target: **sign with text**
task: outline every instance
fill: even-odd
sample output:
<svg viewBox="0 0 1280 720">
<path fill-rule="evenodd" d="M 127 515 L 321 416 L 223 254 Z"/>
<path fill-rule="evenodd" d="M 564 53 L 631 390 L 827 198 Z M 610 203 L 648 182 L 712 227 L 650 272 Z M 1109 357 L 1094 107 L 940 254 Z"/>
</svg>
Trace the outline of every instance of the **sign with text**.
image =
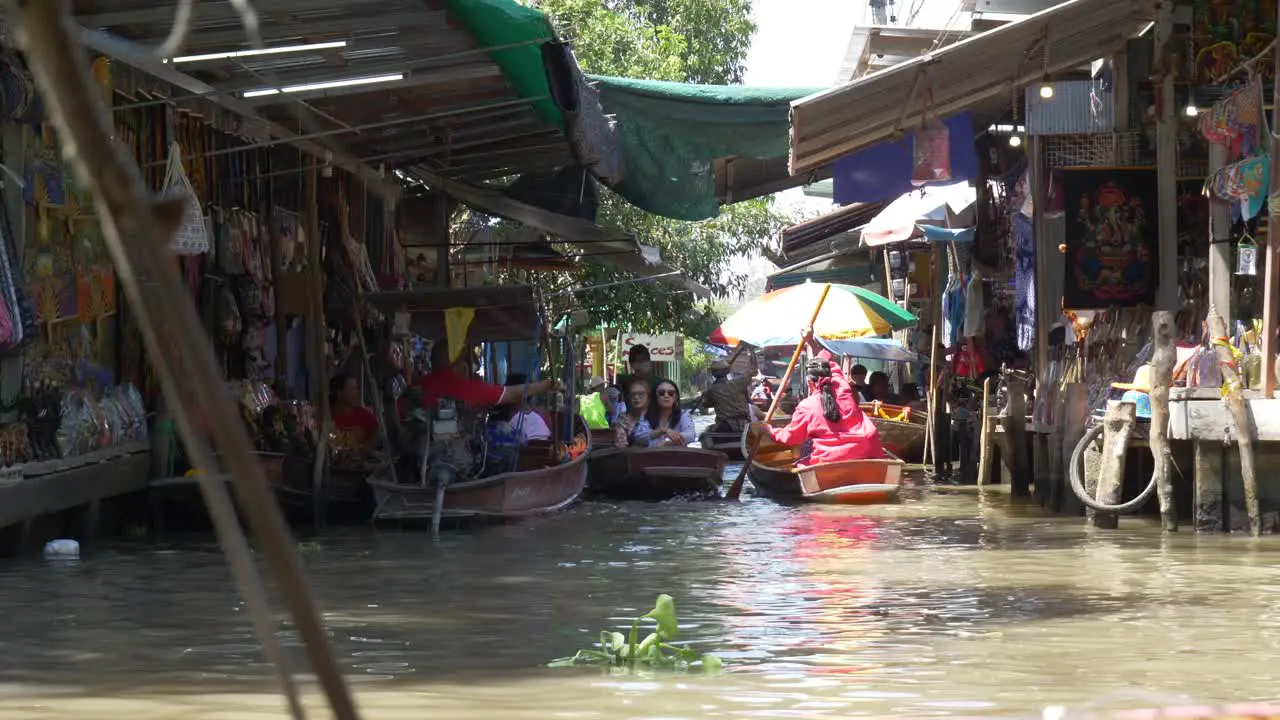
<svg viewBox="0 0 1280 720">
<path fill-rule="evenodd" d="M 648 348 L 652 360 L 658 362 L 669 362 L 677 360 L 682 356 L 682 337 L 675 333 L 656 335 L 633 333 L 622 333 L 619 337 L 619 354 L 625 359 L 632 346 L 643 345 Z"/>
</svg>

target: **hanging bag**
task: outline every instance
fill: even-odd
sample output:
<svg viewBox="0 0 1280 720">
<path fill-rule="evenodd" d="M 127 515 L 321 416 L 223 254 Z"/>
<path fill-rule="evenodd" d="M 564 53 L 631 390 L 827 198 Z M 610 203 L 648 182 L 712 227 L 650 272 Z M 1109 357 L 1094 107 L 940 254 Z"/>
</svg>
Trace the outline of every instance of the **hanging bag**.
<svg viewBox="0 0 1280 720">
<path fill-rule="evenodd" d="M 180 145 L 175 142 L 170 144 L 166 173 L 162 187 L 162 195 L 183 198 L 185 202 L 185 211 L 177 232 L 170 244 L 170 248 L 175 254 L 183 256 L 205 254 L 211 249 L 210 234 L 198 199 L 182 165 Z"/>
<path fill-rule="evenodd" d="M 930 89 L 927 93 L 920 126 L 915 132 L 913 138 L 913 161 L 911 183 L 917 187 L 932 183 L 950 181 L 952 177 L 950 161 L 950 152 L 949 131 L 933 110 L 932 93 Z"/>
</svg>

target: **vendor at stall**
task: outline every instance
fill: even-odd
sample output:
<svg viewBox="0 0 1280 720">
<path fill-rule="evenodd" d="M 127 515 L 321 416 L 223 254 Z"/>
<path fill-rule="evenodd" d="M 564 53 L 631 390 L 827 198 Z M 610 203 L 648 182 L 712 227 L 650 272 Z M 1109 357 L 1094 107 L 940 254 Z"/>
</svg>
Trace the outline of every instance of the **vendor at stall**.
<svg viewBox="0 0 1280 720">
<path fill-rule="evenodd" d="M 361 404 L 359 387 L 355 377 L 343 373 L 332 377 L 329 388 L 331 413 L 335 436 L 334 443 L 338 449 L 362 449 L 372 447 L 378 439 L 379 421 L 374 412 Z"/>
</svg>

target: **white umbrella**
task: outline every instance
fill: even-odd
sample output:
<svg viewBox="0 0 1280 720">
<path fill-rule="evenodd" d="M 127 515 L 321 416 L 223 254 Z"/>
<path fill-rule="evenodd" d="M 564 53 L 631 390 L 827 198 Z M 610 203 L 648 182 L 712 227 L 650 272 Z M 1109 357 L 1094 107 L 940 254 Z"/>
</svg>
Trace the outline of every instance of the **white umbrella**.
<svg viewBox="0 0 1280 720">
<path fill-rule="evenodd" d="M 976 189 L 966 181 L 943 185 L 927 186 L 907 193 L 892 202 L 863 228 L 862 241 L 869 246 L 877 246 L 906 240 L 914 234 L 917 222 L 923 219 L 944 220 L 948 208 L 954 213 L 960 213 L 976 202 Z"/>
</svg>

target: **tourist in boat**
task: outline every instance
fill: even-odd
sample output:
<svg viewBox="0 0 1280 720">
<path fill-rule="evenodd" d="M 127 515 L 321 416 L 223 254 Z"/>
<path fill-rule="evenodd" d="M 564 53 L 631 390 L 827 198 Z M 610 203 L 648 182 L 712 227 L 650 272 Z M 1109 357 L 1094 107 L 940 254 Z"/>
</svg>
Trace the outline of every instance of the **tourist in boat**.
<svg viewBox="0 0 1280 720">
<path fill-rule="evenodd" d="M 875 424 L 860 408 L 849 387 L 833 380 L 830 363 L 816 358 L 808 366 L 809 395 L 797 404 L 789 424 L 783 428 L 764 426 L 765 430 L 775 442 L 789 446 L 812 445 L 808 455 L 798 461 L 797 465 L 811 465 L 859 459 L 877 459 L 885 456 Z"/>
<path fill-rule="evenodd" d="M 528 400 L 513 406 L 507 421 L 514 432 L 520 445 L 527 445 L 530 440 L 551 440 L 551 432 L 546 420 L 541 413 L 528 405 Z M 517 387 L 527 384 L 526 376 L 517 373 L 509 375 L 505 387 Z"/>
<path fill-rule="evenodd" d="M 361 404 L 359 387 L 355 377 L 343 373 L 332 377 L 330 384 L 330 394 L 331 418 L 334 428 L 334 446 L 339 449 L 367 449 L 373 447 L 378 440 L 379 422 L 374 412 Z"/>
<path fill-rule="evenodd" d="M 866 401 L 873 402 L 890 403 L 893 399 L 890 389 L 890 382 L 887 374 L 880 371 L 876 371 L 869 376 L 866 388 Z"/>
<path fill-rule="evenodd" d="M 679 390 L 675 383 L 669 380 L 661 380 L 655 385 L 650 406 L 636 433 L 639 437 L 648 431 L 648 447 L 675 446 L 688 446 L 697 438 L 691 414 L 683 411 L 680 405 Z"/>
<path fill-rule="evenodd" d="M 741 433 L 743 429 L 751 420 L 751 375 L 745 375 L 731 380 L 728 376 L 730 368 L 728 364 L 721 359 L 710 364 L 709 371 L 713 378 L 712 384 L 708 387 L 699 404 L 699 408 L 713 408 L 716 413 L 716 421 L 707 431 L 714 433 Z"/>
<path fill-rule="evenodd" d="M 605 395 L 606 382 L 602 377 L 594 376 L 587 381 L 587 393 L 578 397 L 579 414 L 590 429 L 607 429 L 610 425 L 610 410 L 609 403 Z"/>
<path fill-rule="evenodd" d="M 751 394 L 750 400 L 753 406 L 758 409 L 761 413 L 765 412 L 772 402 L 774 395 L 773 389 L 769 383 L 770 379 L 760 371 L 753 379 L 753 388 Z"/>
<path fill-rule="evenodd" d="M 658 380 L 653 374 L 653 367 L 649 349 L 643 345 L 636 345 L 631 347 L 628 353 L 628 362 L 631 372 L 617 377 L 616 385 L 623 393 L 623 397 L 629 411 L 635 411 L 631 404 L 629 391 L 632 381 L 639 380 L 645 381 L 651 388 Z"/>
<path fill-rule="evenodd" d="M 849 380 L 858 400 L 865 401 L 868 396 L 867 383 L 868 370 L 866 366 L 861 364 L 856 364 L 851 368 Z"/>
<path fill-rule="evenodd" d="M 627 409 L 620 415 L 616 424 L 616 443 L 619 447 L 638 446 L 647 446 L 650 432 L 648 423 L 645 417 L 651 402 L 651 388 L 647 380 L 637 379 L 628 381 L 626 402 Z"/>
</svg>

